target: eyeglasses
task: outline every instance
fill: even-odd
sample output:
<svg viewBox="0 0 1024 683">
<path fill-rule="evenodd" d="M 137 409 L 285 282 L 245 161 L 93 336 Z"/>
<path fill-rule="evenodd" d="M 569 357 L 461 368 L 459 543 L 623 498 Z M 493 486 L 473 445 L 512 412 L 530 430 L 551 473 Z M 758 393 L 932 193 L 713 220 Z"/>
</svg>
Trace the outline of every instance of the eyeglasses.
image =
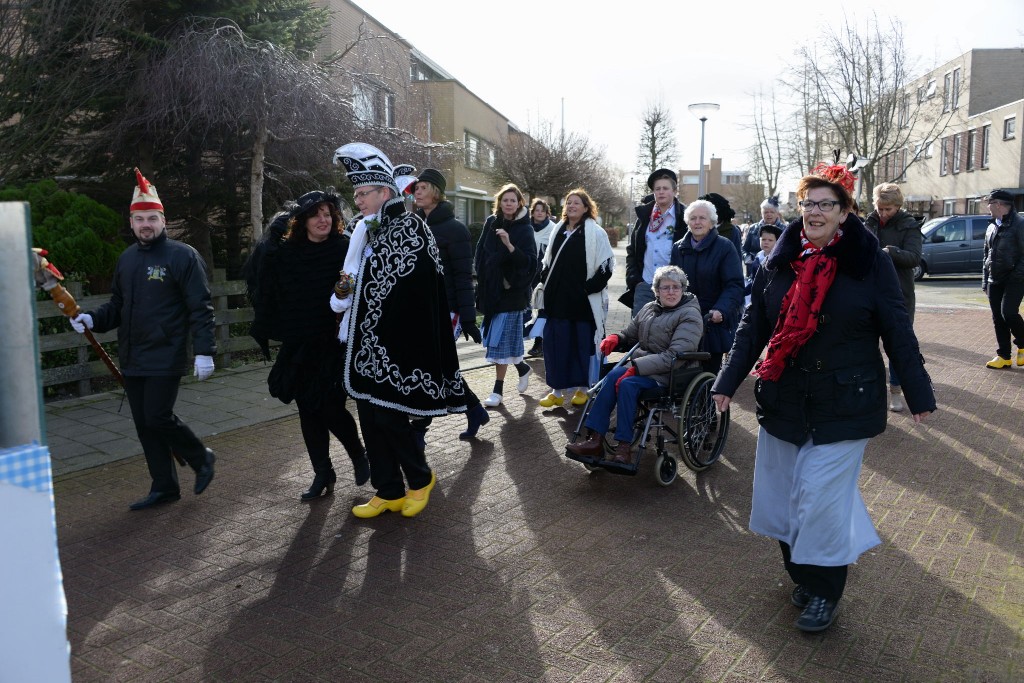
<svg viewBox="0 0 1024 683">
<path fill-rule="evenodd" d="M 798 205 L 802 210 L 807 212 L 812 211 L 814 207 L 818 207 L 823 213 L 827 213 L 840 203 L 834 200 L 824 200 L 816 202 L 808 200 L 798 202 Z"/>
<path fill-rule="evenodd" d="M 988 200 L 987 202 L 987 206 L 991 206 L 995 205 L 998 206 L 1003 205 L 1010 206 L 1010 204 L 1001 200 Z"/>
<path fill-rule="evenodd" d="M 359 191 L 355 192 L 353 196 L 355 200 L 359 200 L 367 196 L 372 193 L 378 192 L 383 188 L 375 188 L 363 191 Z"/>
<path fill-rule="evenodd" d="M 667 293 L 671 292 L 675 292 L 682 291 L 683 288 L 679 285 L 666 285 L 658 287 L 658 291 Z"/>
</svg>

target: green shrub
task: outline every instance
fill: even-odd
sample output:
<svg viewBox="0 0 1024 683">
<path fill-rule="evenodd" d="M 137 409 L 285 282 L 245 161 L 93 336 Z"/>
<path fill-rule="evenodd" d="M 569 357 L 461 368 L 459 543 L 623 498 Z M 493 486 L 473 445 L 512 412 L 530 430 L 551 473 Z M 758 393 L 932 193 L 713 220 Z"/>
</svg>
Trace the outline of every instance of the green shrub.
<svg viewBox="0 0 1024 683">
<path fill-rule="evenodd" d="M 33 244 L 49 251 L 48 259 L 64 273 L 77 273 L 88 279 L 109 279 L 117 259 L 127 245 L 118 234 L 124 219 L 113 210 L 81 194 L 60 190 L 54 180 L 45 180 L 20 187 L 8 186 L 0 190 L 0 201 L 25 201 L 30 204 Z"/>
</svg>

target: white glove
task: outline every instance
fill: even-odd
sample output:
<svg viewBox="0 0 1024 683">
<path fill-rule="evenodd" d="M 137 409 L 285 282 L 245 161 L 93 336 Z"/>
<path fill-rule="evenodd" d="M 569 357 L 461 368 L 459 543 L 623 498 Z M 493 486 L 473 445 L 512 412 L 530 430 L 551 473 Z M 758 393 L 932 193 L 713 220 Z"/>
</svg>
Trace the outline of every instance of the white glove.
<svg viewBox="0 0 1024 683">
<path fill-rule="evenodd" d="M 214 362 L 212 356 L 204 355 L 196 355 L 195 357 L 194 376 L 198 378 L 201 381 L 208 379 L 214 373 Z"/>
<path fill-rule="evenodd" d="M 330 306 L 333 312 L 339 314 L 343 313 L 350 308 L 352 301 L 352 297 L 350 296 L 344 299 L 340 299 L 336 294 L 332 294 L 330 302 Z"/>
<path fill-rule="evenodd" d="M 91 315 L 86 313 L 81 313 L 78 315 L 69 319 L 71 325 L 76 332 L 82 335 L 86 329 L 92 329 L 95 324 Z"/>
</svg>

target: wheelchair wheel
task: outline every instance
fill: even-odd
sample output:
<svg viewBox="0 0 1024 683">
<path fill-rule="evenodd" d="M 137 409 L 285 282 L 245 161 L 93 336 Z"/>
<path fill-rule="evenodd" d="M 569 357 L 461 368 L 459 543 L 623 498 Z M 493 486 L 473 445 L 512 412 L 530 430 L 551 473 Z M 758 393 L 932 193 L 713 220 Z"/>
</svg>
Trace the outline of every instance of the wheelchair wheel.
<svg viewBox="0 0 1024 683">
<path fill-rule="evenodd" d="M 710 373 L 702 373 L 691 381 L 684 394 L 680 410 L 679 432 L 680 436 L 680 454 L 687 467 L 696 472 L 704 471 L 719 459 L 727 438 L 729 425 L 729 412 L 719 413 L 711 395 L 711 389 L 716 376 Z"/>
<path fill-rule="evenodd" d="M 655 477 L 658 483 L 663 486 L 667 486 L 673 483 L 677 476 L 678 472 L 678 461 L 674 456 L 662 450 L 658 456 L 655 463 Z"/>
</svg>

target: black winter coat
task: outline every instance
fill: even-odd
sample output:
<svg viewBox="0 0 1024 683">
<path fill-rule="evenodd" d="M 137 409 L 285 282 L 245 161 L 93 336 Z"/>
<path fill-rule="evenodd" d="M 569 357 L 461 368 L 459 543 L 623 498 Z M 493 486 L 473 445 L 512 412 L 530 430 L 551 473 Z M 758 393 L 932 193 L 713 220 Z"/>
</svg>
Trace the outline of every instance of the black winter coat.
<svg viewBox="0 0 1024 683">
<path fill-rule="evenodd" d="M 905 210 L 899 210 L 884 226 L 880 226 L 879 217 L 876 211 L 872 211 L 865 220 L 865 226 L 878 240 L 880 245 L 891 259 L 896 270 L 910 319 L 913 321 L 916 304 L 914 280 L 914 270 L 921 262 L 923 247 L 923 236 L 920 229 L 920 223 Z"/>
<path fill-rule="evenodd" d="M 94 323 L 93 330 L 98 333 L 118 328 L 118 353 L 121 372 L 127 376 L 180 376 L 189 373 L 186 339 L 191 331 L 194 354 L 211 356 L 216 354 L 214 315 L 204 262 L 196 250 L 187 244 L 168 238 L 165 232 L 150 245 L 135 244 L 127 248 L 120 256 L 115 267 L 110 300 L 91 313 Z"/>
<path fill-rule="evenodd" d="M 683 269 L 689 282 L 688 291 L 696 295 L 700 303 L 702 315 L 707 316 L 711 310 L 717 310 L 724 316 L 721 323 L 709 323 L 705 325 L 703 350 L 712 353 L 725 353 L 731 348 L 741 312 L 744 298 L 744 280 L 739 254 L 730 240 L 718 234 L 717 228 L 712 228 L 696 250 L 692 247 L 690 232 L 672 246 L 671 263 Z"/>
<path fill-rule="evenodd" d="M 330 392 L 343 392 L 344 349 L 337 340 L 338 316 L 330 309 L 329 300 L 346 256 L 349 238 L 335 232 L 318 244 L 304 239 L 283 242 L 266 254 L 260 269 L 259 297 L 254 303 L 256 318 L 254 326 L 269 338 L 283 341 L 268 381 L 271 394 L 286 403 L 295 398 L 306 407 L 316 410 Z"/>
<path fill-rule="evenodd" d="M 816 332 L 790 362 L 777 382 L 756 379 L 754 390 L 759 424 L 772 436 L 800 446 L 810 437 L 815 445 L 867 438 L 883 432 L 887 423 L 886 374 L 879 347 L 879 338 L 900 379 L 911 414 L 935 410 L 935 397 L 903 301 L 892 262 L 857 217 L 850 215 L 842 226 L 844 236 L 824 253 L 837 257 L 838 273 L 824 300 Z M 754 279 L 752 297 L 736 336 L 735 344 L 711 391 L 731 397 L 753 367 L 766 346 L 781 313 L 782 301 L 796 277 L 790 264 L 799 255 L 802 220 L 789 224 L 769 258 Z"/>
<path fill-rule="evenodd" d="M 537 248 L 528 212 L 524 207 L 510 223 L 495 215 L 489 216 L 485 222 L 476 248 L 475 265 L 478 282 L 477 293 L 477 308 L 487 316 L 502 312 L 522 311 L 530 306 L 532 280 L 538 267 Z M 514 249 L 510 252 L 495 232 L 499 227 L 507 231 Z"/>
<path fill-rule="evenodd" d="M 425 220 L 428 227 L 433 233 L 439 250 L 443 269 L 449 310 L 459 314 L 461 319 L 475 322 L 476 314 L 472 273 L 474 254 L 470 233 L 464 224 L 455 218 L 453 205 L 447 201 L 442 201 L 428 215 L 417 209 L 416 214 Z"/>
<path fill-rule="evenodd" d="M 1011 210 L 1003 219 L 1001 226 L 996 226 L 995 222 L 990 223 L 986 232 L 983 272 L 983 283 L 999 284 L 1009 282 L 1018 283 L 1024 281 L 1024 221 L 1015 210 Z"/>
<path fill-rule="evenodd" d="M 636 220 L 630 232 L 626 250 L 626 293 L 618 300 L 631 308 L 635 287 L 642 279 L 646 246 L 647 229 L 655 206 L 654 201 L 635 206 Z M 674 212 L 676 223 L 673 232 L 673 242 L 680 240 L 687 233 L 687 227 L 684 218 L 685 205 L 674 199 Z"/>
</svg>

